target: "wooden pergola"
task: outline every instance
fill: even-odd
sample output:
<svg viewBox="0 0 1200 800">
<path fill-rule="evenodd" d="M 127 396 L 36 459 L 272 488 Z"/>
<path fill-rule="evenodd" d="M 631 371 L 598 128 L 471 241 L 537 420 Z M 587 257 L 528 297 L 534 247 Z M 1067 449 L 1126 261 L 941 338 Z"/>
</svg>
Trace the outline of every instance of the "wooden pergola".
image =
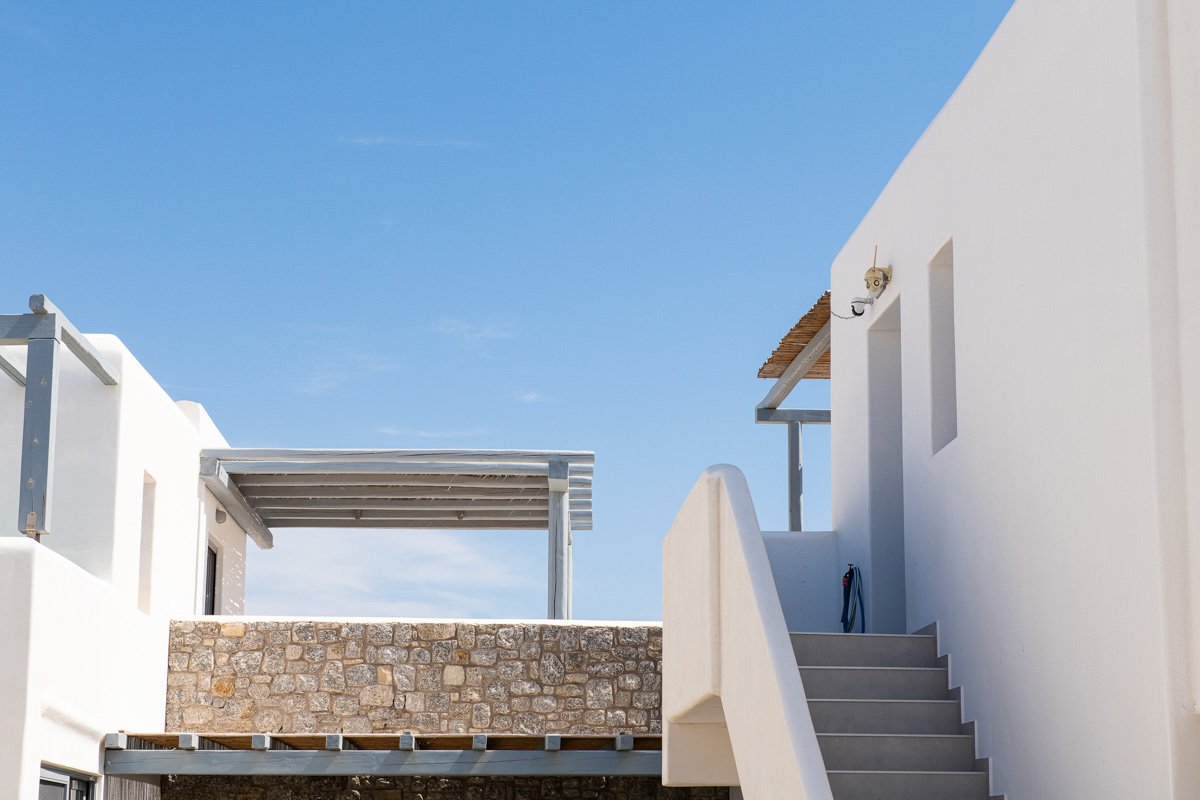
<svg viewBox="0 0 1200 800">
<path fill-rule="evenodd" d="M 779 407 L 802 379 L 829 379 L 831 374 L 831 295 L 828 289 L 786 334 L 759 370 L 758 377 L 776 379 L 756 409 L 755 422 L 761 424 L 786 424 L 788 434 L 788 478 L 789 530 L 803 530 L 803 495 L 802 428 L 804 424 L 830 425 L 830 410 L 818 409 L 785 409 Z"/>
<path fill-rule="evenodd" d="M 568 620 L 571 615 L 572 530 L 591 530 L 594 453 L 585 451 L 471 450 L 348 450 L 208 449 L 201 451 L 200 478 L 238 524 L 263 549 L 273 546 L 272 529 L 286 527 L 359 529 L 363 528 L 477 530 L 548 530 L 548 617 Z"/>
</svg>

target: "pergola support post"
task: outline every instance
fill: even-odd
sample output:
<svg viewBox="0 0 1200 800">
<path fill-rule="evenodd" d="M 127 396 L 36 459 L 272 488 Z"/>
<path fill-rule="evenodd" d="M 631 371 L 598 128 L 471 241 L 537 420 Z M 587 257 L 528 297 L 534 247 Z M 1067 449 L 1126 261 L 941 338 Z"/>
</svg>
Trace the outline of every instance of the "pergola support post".
<svg viewBox="0 0 1200 800">
<path fill-rule="evenodd" d="M 788 454 L 788 495 L 789 531 L 803 531 L 803 476 L 802 453 L 802 424 L 798 422 L 787 422 Z"/>
<path fill-rule="evenodd" d="M 550 460 L 548 473 L 549 493 L 548 538 L 548 577 L 547 581 L 548 597 L 547 616 L 551 619 L 570 619 L 571 609 L 571 571 L 570 512 L 568 498 L 569 487 L 567 462 L 562 460 Z"/>
<path fill-rule="evenodd" d="M 18 522 L 17 530 L 36 540 L 50 531 L 51 487 L 54 465 L 54 439 L 56 427 L 59 360 L 59 339 L 51 338 L 31 338 L 28 342 L 22 445 Z"/>
</svg>

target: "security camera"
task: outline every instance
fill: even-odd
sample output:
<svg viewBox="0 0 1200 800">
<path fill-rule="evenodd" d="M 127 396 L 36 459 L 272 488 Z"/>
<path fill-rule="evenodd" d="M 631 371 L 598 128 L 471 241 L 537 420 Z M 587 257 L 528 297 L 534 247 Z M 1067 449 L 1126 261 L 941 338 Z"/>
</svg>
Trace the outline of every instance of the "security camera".
<svg viewBox="0 0 1200 800">
<path fill-rule="evenodd" d="M 852 314 L 857 317 L 862 316 L 865 312 L 865 306 L 874 304 L 876 298 L 868 296 L 869 297 L 855 297 L 850 300 Z"/>
</svg>

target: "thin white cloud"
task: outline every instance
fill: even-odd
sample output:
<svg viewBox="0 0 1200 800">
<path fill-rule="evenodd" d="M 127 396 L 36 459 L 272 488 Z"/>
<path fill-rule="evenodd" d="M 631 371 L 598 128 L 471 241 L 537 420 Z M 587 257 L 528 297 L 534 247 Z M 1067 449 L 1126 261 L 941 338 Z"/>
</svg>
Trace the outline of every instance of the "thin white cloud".
<svg viewBox="0 0 1200 800">
<path fill-rule="evenodd" d="M 539 404 L 551 402 L 551 398 L 541 392 L 535 391 L 522 391 L 515 394 L 515 399 L 519 402 L 527 404 Z"/>
<path fill-rule="evenodd" d="M 518 334 L 517 330 L 511 325 L 481 325 L 454 318 L 443 318 L 432 326 L 433 332 L 465 342 L 473 343 L 491 340 L 515 338 Z"/>
<path fill-rule="evenodd" d="M 341 136 L 336 140 L 340 144 L 362 150 L 376 149 L 381 150 L 412 149 L 473 150 L 490 149 L 489 145 L 474 140 L 451 138 L 425 138 L 368 135 L 364 136 Z"/>
<path fill-rule="evenodd" d="M 59 49 L 53 40 L 41 30 L 31 26 L 8 19 L 0 19 L 0 34 L 6 34 L 25 39 L 39 45 L 48 51 L 56 55 L 59 53 Z"/>
<path fill-rule="evenodd" d="M 296 391 L 303 394 L 320 395 L 331 393 L 350 381 L 360 377 L 395 370 L 396 366 L 392 360 L 375 354 L 363 352 L 336 351 L 324 355 L 320 363 L 315 366 L 302 383 L 295 387 Z"/>
<path fill-rule="evenodd" d="M 388 424 L 377 428 L 376 432 L 389 436 L 404 437 L 412 437 L 422 439 L 451 439 L 476 437 L 484 434 L 487 430 L 481 429 L 437 430 L 423 429 L 399 428 Z"/>
<path fill-rule="evenodd" d="M 536 608 L 540 595 L 541 577 L 540 568 L 541 542 L 528 541 L 536 552 L 520 553 L 493 537 L 490 542 L 484 534 L 441 531 L 358 531 L 294 529 L 277 532 L 274 549 L 250 554 L 247 586 L 247 613 L 258 615 L 369 616 L 479 618 L 529 615 L 526 604 Z"/>
</svg>

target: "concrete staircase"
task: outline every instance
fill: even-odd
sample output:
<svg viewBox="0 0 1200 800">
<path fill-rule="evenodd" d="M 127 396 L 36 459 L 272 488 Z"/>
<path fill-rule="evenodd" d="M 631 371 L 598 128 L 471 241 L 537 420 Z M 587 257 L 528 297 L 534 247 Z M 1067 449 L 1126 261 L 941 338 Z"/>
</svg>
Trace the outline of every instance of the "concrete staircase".
<svg viewBox="0 0 1200 800">
<path fill-rule="evenodd" d="M 898 635 L 793 633 L 791 639 L 835 800 L 988 800 L 989 782 L 986 759 L 976 759 L 973 723 L 962 724 L 958 690 L 949 689 L 946 660 L 937 656 L 937 635 Z"/>
</svg>

